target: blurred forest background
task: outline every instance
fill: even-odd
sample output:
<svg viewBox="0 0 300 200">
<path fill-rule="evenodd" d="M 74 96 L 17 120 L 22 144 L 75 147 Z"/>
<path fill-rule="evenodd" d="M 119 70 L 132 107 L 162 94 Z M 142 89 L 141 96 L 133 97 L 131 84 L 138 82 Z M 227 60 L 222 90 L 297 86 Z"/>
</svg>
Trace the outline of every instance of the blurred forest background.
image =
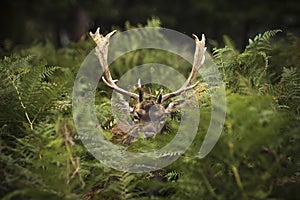
<svg viewBox="0 0 300 200">
<path fill-rule="evenodd" d="M 65 46 L 69 40 L 73 41 L 77 41 L 86 37 L 89 30 L 94 29 L 99 26 L 106 31 L 110 30 L 113 24 L 115 26 L 123 27 L 126 21 L 130 21 L 132 24 L 141 23 L 154 16 L 159 18 L 162 22 L 162 26 L 168 28 L 176 30 L 189 35 L 193 33 L 205 33 L 210 39 L 221 42 L 223 34 L 235 39 L 234 40 L 239 50 L 246 45 L 249 37 L 252 37 L 258 33 L 268 30 L 281 28 L 285 33 L 290 32 L 300 35 L 300 1 L 296 0 L 249 0 L 245 1 L 235 0 L 166 0 L 162 1 L 158 0 L 145 1 L 133 0 L 62 0 L 58 1 L 42 0 L 2 0 L 0 11 L 1 19 L 0 45 L 8 50 L 13 46 L 20 44 L 30 44 L 34 41 L 42 41 L 49 38 L 56 46 Z"/>
<path fill-rule="evenodd" d="M 0 40 L 0 198 L 5 200 L 24 199 L 64 199 L 143 200 L 154 199 L 197 200 L 201 199 L 210 200 L 299 200 L 300 176 L 300 33 L 300 0 L 294 0 L 171 0 L 153 0 L 149 1 L 127 0 L 56 0 L 2 0 L 0 4 L 1 25 Z M 73 120 L 81 117 L 72 111 L 72 95 L 75 78 L 82 63 L 91 50 L 95 48 L 95 44 L 88 35 L 89 30 L 93 31 L 100 26 L 104 35 L 115 28 L 122 31 L 138 27 L 164 27 L 176 30 L 188 35 L 205 33 L 208 40 L 209 52 L 221 75 L 226 89 L 226 117 L 221 136 L 214 148 L 204 159 L 199 159 L 198 152 L 210 124 L 212 111 L 211 96 L 215 90 L 208 87 L 201 77 L 197 76 L 195 81 L 201 82 L 194 92 L 199 104 L 201 119 L 195 139 L 186 152 L 170 165 L 160 170 L 136 174 L 127 172 L 118 171 L 108 167 L 92 156 L 82 143 L 82 137 L 78 134 Z M 146 152 L 156 150 L 167 144 L 175 136 L 180 124 L 181 111 L 171 113 L 161 134 L 149 139 L 140 138 L 125 147 L 120 140 L 124 135 L 115 134 L 112 130 L 117 123 L 112 114 L 111 103 L 112 90 L 104 86 L 103 82 L 99 82 L 95 97 L 95 111 L 100 125 L 109 140 L 129 151 L 136 152 Z M 174 54 L 153 49 L 144 49 L 125 54 L 112 63 L 110 67 L 113 79 L 118 79 L 123 74 L 136 66 L 154 62 L 170 66 L 187 77 L 192 66 L 184 59 Z M 84 94 L 90 94 L 91 90 L 88 77 L 82 77 L 78 89 L 82 101 L 90 101 Z M 145 38 L 145 32 L 136 32 L 127 36 L 132 46 L 138 38 Z M 148 84 L 145 92 L 155 95 L 162 86 Z M 157 156 L 171 159 L 181 153 L 172 151 Z M 150 38 L 157 38 L 168 41 L 160 32 L 153 32 Z M 82 117 L 85 124 L 95 124 L 87 117 Z M 123 156 L 113 151 L 109 151 L 110 155 Z M 223 120 L 217 115 L 215 120 Z M 220 110 L 223 106 L 216 105 Z"/>
</svg>

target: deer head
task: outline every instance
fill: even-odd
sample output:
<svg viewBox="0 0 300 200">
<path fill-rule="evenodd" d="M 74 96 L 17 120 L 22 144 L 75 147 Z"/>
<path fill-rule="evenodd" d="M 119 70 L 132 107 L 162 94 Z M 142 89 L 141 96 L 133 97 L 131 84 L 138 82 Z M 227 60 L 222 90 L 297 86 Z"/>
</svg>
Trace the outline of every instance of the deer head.
<svg viewBox="0 0 300 200">
<path fill-rule="evenodd" d="M 200 41 L 197 36 L 193 34 L 193 36 L 195 39 L 196 47 L 194 56 L 194 60 L 192 69 L 188 77 L 182 86 L 177 90 L 170 93 L 164 94 L 161 92 L 156 100 L 148 100 L 144 99 L 144 95 L 140 79 L 139 78 L 138 85 L 138 94 L 125 90 L 121 88 L 116 84 L 116 80 L 113 80 L 110 72 L 108 67 L 107 60 L 109 41 L 110 37 L 116 32 L 115 30 L 104 36 L 99 33 L 100 29 L 99 27 L 94 34 L 90 32 L 91 36 L 97 45 L 95 53 L 99 61 L 103 71 L 104 75 L 102 79 L 105 85 L 119 93 L 123 95 L 128 96 L 135 99 L 136 104 L 132 108 L 130 112 L 134 120 L 134 122 L 140 129 L 138 130 L 144 133 L 145 137 L 151 137 L 155 135 L 160 132 L 165 123 L 167 115 L 169 114 L 171 109 L 173 109 L 175 104 L 171 103 L 167 105 L 164 104 L 169 100 L 180 95 L 185 92 L 194 88 L 198 85 L 198 82 L 192 84 L 193 79 L 194 80 L 199 69 L 203 64 L 205 59 L 204 55 L 206 51 L 205 42 L 205 38 L 203 34 Z"/>
</svg>

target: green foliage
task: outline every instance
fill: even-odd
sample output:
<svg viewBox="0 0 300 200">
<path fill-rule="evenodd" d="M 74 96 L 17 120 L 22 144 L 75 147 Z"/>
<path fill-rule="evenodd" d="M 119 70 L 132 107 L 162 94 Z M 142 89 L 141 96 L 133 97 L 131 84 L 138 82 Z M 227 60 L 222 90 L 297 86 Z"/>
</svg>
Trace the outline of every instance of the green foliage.
<svg viewBox="0 0 300 200">
<path fill-rule="evenodd" d="M 270 49 L 271 51 L 270 37 L 276 34 L 280 30 L 275 30 L 273 31 L 269 31 L 263 34 L 260 34 L 253 39 L 254 40 L 249 39 L 249 45 L 245 48 L 244 52 L 240 53 L 236 50 L 232 44 L 228 44 L 223 48 L 214 50 L 214 56 L 218 65 L 220 66 L 220 69 L 223 73 L 225 82 L 229 88 L 236 92 L 242 92 L 246 83 L 246 88 L 255 89 L 257 90 L 264 83 L 269 79 L 267 72 L 269 67 Z"/>
<path fill-rule="evenodd" d="M 189 149 L 178 160 L 163 169 L 151 172 L 135 174 L 126 172 L 120 172 L 109 168 L 91 156 L 84 147 L 76 132 L 71 111 L 71 93 L 75 75 L 83 59 L 92 47 L 90 41 L 70 45 L 66 48 L 57 50 L 49 43 L 45 45 L 34 45 L 28 49 L 18 49 L 14 55 L 2 59 L 0 63 L 0 137 L 1 151 L 0 168 L 1 184 L 0 198 L 7 199 L 103 199 L 109 200 L 124 199 L 296 199 L 298 194 L 300 165 L 299 160 L 299 96 L 300 86 L 298 57 L 299 53 L 299 39 L 293 36 L 274 43 L 269 40 L 279 31 L 270 31 L 253 38 L 243 52 L 237 51 L 228 37 L 225 48 L 214 50 L 214 60 L 222 73 L 227 89 L 227 115 L 222 135 L 211 153 L 203 159 L 198 159 L 198 153 L 204 137 L 209 126 L 211 115 L 211 106 L 208 89 L 201 89 L 196 93 L 199 97 L 201 119 L 197 135 Z M 134 51 L 122 57 L 112 64 L 113 77 L 118 77 L 134 66 L 154 61 L 172 66 L 176 69 L 189 68 L 188 64 L 171 54 L 158 51 Z M 180 119 L 176 114 L 168 120 L 162 134 L 150 139 L 140 139 L 128 146 L 126 150 L 136 152 L 145 152 L 160 148 L 168 143 L 174 136 L 178 129 Z M 108 130 L 116 123 L 111 115 L 110 90 L 99 84 L 95 108 L 100 125 L 105 129 L 107 136 L 113 137 Z M 160 24 L 156 20 L 148 22 L 148 26 Z M 168 152 L 168 157 L 174 156 L 177 152 Z M 288 55 L 293 55 L 290 60 L 286 60 Z M 153 86 L 152 91 L 156 90 L 158 86 Z M 284 49 L 290 49 L 288 54 Z M 186 75 L 187 71 L 180 71 Z M 26 56 L 31 53 L 35 56 Z"/>
<path fill-rule="evenodd" d="M 67 90 L 64 86 L 65 83 L 61 80 L 58 82 L 52 82 L 52 76 L 61 68 L 54 66 L 49 66 L 44 62 L 35 63 L 34 68 L 32 65 L 33 57 L 28 56 L 23 58 L 16 56 L 10 58 L 6 57 L 2 60 L 0 68 L 2 77 L 1 82 L 2 87 L 1 90 L 2 97 L 1 102 L 1 109 L 0 124 L 1 126 L 13 124 L 15 127 L 16 123 L 20 123 L 20 127 L 24 125 L 25 120 L 28 128 L 33 129 L 35 123 L 46 120 L 49 114 L 58 106 L 63 107 L 68 101 Z"/>
<path fill-rule="evenodd" d="M 299 109 L 300 95 L 300 78 L 299 73 L 300 75 L 299 69 L 293 68 L 283 68 L 283 71 L 281 80 L 277 86 L 276 89 L 277 90 L 275 94 L 278 98 L 278 100 L 279 104 L 285 106 L 289 109 L 296 111 L 298 115 L 299 114 L 300 108 Z"/>
</svg>

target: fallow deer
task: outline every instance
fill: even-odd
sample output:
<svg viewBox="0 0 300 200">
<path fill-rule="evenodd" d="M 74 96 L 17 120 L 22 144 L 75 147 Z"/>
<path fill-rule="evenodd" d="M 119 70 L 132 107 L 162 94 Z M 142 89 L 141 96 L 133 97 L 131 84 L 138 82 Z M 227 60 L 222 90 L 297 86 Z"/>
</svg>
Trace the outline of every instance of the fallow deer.
<svg viewBox="0 0 300 200">
<path fill-rule="evenodd" d="M 141 84 L 139 79 L 138 88 L 138 94 L 125 90 L 117 85 L 115 79 L 114 81 L 109 70 L 107 59 L 108 53 L 109 41 L 111 37 L 116 31 L 113 31 L 104 36 L 99 33 L 100 29 L 99 27 L 94 34 L 91 31 L 90 34 L 97 45 L 95 49 L 95 53 L 99 61 L 103 71 L 104 75 L 102 79 L 105 85 L 112 89 L 121 94 L 133 98 L 137 102 L 132 108 L 130 112 L 134 120 L 134 127 L 139 127 L 137 132 L 142 132 L 146 138 L 154 136 L 160 132 L 165 123 L 167 115 L 171 112 L 169 111 L 176 105 L 172 102 L 166 106 L 165 103 L 169 100 L 180 95 L 185 92 L 194 88 L 198 85 L 199 82 L 192 84 L 193 79 L 194 80 L 199 69 L 203 64 L 205 59 L 205 55 L 204 55 L 206 51 L 204 34 L 202 34 L 202 38 L 200 41 L 197 36 L 193 34 L 194 40 L 195 38 L 196 47 L 194 55 L 194 60 L 193 64 L 192 69 L 188 77 L 182 86 L 177 90 L 170 93 L 164 94 L 164 95 L 160 93 L 157 100 L 148 100 L 144 99 L 142 88 Z"/>
</svg>

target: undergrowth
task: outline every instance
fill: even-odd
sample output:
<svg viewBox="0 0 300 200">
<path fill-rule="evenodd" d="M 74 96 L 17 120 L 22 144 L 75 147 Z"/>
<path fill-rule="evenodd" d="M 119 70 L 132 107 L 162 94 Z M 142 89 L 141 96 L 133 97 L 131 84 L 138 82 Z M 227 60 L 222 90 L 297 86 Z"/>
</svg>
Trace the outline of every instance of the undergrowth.
<svg viewBox="0 0 300 200">
<path fill-rule="evenodd" d="M 299 146 L 300 64 L 299 66 L 300 39 L 292 35 L 284 36 L 279 39 L 271 41 L 280 30 L 271 30 L 252 38 L 242 52 L 238 51 L 230 40 L 225 40 L 225 48 L 213 49 L 213 59 L 220 71 L 226 84 L 227 114 L 221 137 L 211 153 L 203 159 L 198 158 L 198 152 L 209 125 L 211 114 L 211 104 L 208 90 L 197 93 L 200 107 L 200 123 L 196 137 L 188 150 L 177 160 L 170 165 L 160 170 L 137 174 L 117 171 L 106 166 L 97 160 L 86 150 L 77 134 L 72 116 L 72 88 L 76 74 L 84 58 L 93 47 L 91 41 L 73 44 L 63 49 L 55 50 L 51 44 L 35 44 L 29 48 L 17 49 L 10 57 L 3 57 L 0 63 L 0 138 L 1 148 L 0 171 L 1 180 L 0 197 L 4 199 L 101 199 L 109 200 L 124 199 L 293 199 L 299 198 L 300 177 Z M 112 75 L 118 77 L 134 66 L 152 61 L 171 65 L 176 69 L 191 69 L 190 65 L 175 55 L 152 51 L 137 51 L 129 54 L 113 63 Z M 110 128 L 116 123 L 111 114 L 110 100 L 111 90 L 99 84 L 97 91 L 95 105 L 100 126 L 104 129 L 109 138 Z M 148 140 L 140 139 L 127 148 L 134 151 L 146 151 L 163 146 L 175 136 L 179 122 L 175 119 L 169 119 L 169 125 L 160 135 Z M 156 19 L 148 22 L 148 26 L 158 26 L 160 21 Z M 187 76 L 188 70 L 181 72 Z"/>
</svg>

